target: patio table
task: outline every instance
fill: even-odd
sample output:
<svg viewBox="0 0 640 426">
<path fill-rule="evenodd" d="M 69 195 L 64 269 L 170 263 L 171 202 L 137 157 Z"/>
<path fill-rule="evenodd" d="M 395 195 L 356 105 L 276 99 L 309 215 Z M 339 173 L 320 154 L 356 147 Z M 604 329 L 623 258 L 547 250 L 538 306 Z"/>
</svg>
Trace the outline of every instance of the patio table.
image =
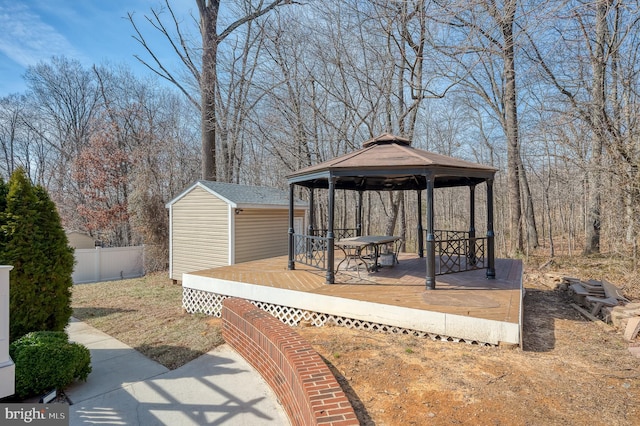
<svg viewBox="0 0 640 426">
<path fill-rule="evenodd" d="M 347 267 L 349 261 L 353 259 L 357 262 L 359 260 L 369 267 L 362 253 L 367 248 L 373 249 L 373 263 L 370 268 L 372 272 L 377 272 L 378 268 L 378 260 L 380 253 L 380 247 L 391 243 L 395 243 L 402 238 L 398 236 L 380 235 L 373 235 L 369 236 L 364 236 L 345 238 L 338 240 L 334 244 L 343 251 L 345 258 L 337 265 L 336 271 L 342 263 L 347 259 Z M 397 250 L 394 250 L 394 263 L 397 262 Z M 357 269 L 358 274 L 359 276 L 359 269 Z"/>
</svg>

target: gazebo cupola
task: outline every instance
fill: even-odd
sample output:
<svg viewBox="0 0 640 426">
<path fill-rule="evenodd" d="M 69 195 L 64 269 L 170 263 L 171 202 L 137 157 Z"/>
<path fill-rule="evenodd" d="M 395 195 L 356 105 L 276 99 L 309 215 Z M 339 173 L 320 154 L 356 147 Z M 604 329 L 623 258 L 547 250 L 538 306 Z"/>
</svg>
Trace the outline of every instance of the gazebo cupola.
<svg viewBox="0 0 640 426">
<path fill-rule="evenodd" d="M 474 163 L 414 148 L 409 139 L 389 134 L 385 134 L 366 141 L 360 149 L 316 165 L 301 169 L 289 175 L 290 200 L 294 200 L 294 189 L 296 185 L 309 188 L 310 215 L 314 210 L 314 189 L 328 189 L 326 235 L 314 235 L 312 228 L 307 235 L 294 234 L 293 215 L 293 201 L 290 206 L 289 249 L 289 269 L 295 269 L 295 263 L 299 262 L 326 269 L 326 283 L 335 283 L 334 243 L 336 239 L 334 228 L 335 190 L 358 191 L 359 200 L 356 218 L 356 232 L 360 236 L 362 220 L 362 195 L 364 191 L 416 191 L 418 200 L 416 212 L 418 227 L 418 255 L 424 257 L 426 249 L 426 273 L 425 284 L 428 289 L 435 289 L 436 265 L 436 245 L 448 236 L 434 230 L 434 188 L 468 186 L 470 199 L 469 230 L 456 233 L 456 241 L 461 240 L 459 234 L 464 233 L 467 247 L 462 254 L 467 265 L 486 267 L 486 278 L 495 278 L 493 216 L 493 182 L 496 168 Z M 475 232 L 475 187 L 482 183 L 486 183 L 487 199 L 487 237 L 476 237 Z M 427 193 L 425 214 L 426 231 L 423 227 L 423 212 L 422 203 L 423 193 Z"/>
</svg>

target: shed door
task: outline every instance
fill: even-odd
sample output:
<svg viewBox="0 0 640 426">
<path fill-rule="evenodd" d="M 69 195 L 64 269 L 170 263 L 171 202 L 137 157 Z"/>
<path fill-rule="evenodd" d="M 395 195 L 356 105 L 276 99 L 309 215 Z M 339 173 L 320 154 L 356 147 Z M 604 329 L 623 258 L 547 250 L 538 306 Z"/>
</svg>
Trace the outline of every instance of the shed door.
<svg viewBox="0 0 640 426">
<path fill-rule="evenodd" d="M 304 217 L 294 217 L 294 231 L 295 235 L 305 235 L 304 224 Z M 304 243 L 301 247 L 297 242 L 301 240 L 294 238 L 294 252 L 295 252 L 294 256 L 298 256 L 300 254 L 304 251 Z"/>
</svg>

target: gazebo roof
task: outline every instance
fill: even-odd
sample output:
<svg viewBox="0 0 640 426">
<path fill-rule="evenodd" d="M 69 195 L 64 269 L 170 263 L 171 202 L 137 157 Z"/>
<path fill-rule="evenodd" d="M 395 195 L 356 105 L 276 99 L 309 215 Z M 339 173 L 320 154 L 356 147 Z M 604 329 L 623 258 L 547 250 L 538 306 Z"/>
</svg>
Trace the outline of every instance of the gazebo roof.
<svg viewBox="0 0 640 426">
<path fill-rule="evenodd" d="M 363 148 L 316 165 L 301 169 L 287 176 L 290 183 L 313 188 L 328 188 L 329 178 L 336 178 L 336 189 L 367 190 L 400 190 L 425 189 L 426 177 L 430 175 L 434 176 L 434 187 L 467 186 L 477 184 L 493 177 L 497 169 L 493 167 L 478 164 L 411 147 L 411 140 L 389 134 L 384 134 L 363 143 Z"/>
</svg>

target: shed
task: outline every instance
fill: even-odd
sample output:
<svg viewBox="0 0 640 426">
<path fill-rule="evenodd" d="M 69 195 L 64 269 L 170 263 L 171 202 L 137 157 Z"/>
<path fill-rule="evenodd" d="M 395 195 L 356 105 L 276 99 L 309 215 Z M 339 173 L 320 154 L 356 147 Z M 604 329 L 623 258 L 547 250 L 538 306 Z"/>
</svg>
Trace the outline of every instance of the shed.
<svg viewBox="0 0 640 426">
<path fill-rule="evenodd" d="M 200 180 L 189 187 L 166 205 L 169 212 L 169 274 L 171 279 L 181 281 L 183 273 L 191 272 L 255 260 L 286 255 L 288 247 L 289 209 L 289 191 L 269 187 L 251 186 L 219 182 Z M 298 233 L 304 230 L 305 216 L 308 206 L 303 202 L 296 200 L 293 215 L 294 227 Z"/>
<path fill-rule="evenodd" d="M 96 240 L 89 235 L 85 233 L 77 231 L 67 231 L 66 234 L 68 241 L 68 245 L 76 249 L 94 249 L 96 245 Z"/>
</svg>

